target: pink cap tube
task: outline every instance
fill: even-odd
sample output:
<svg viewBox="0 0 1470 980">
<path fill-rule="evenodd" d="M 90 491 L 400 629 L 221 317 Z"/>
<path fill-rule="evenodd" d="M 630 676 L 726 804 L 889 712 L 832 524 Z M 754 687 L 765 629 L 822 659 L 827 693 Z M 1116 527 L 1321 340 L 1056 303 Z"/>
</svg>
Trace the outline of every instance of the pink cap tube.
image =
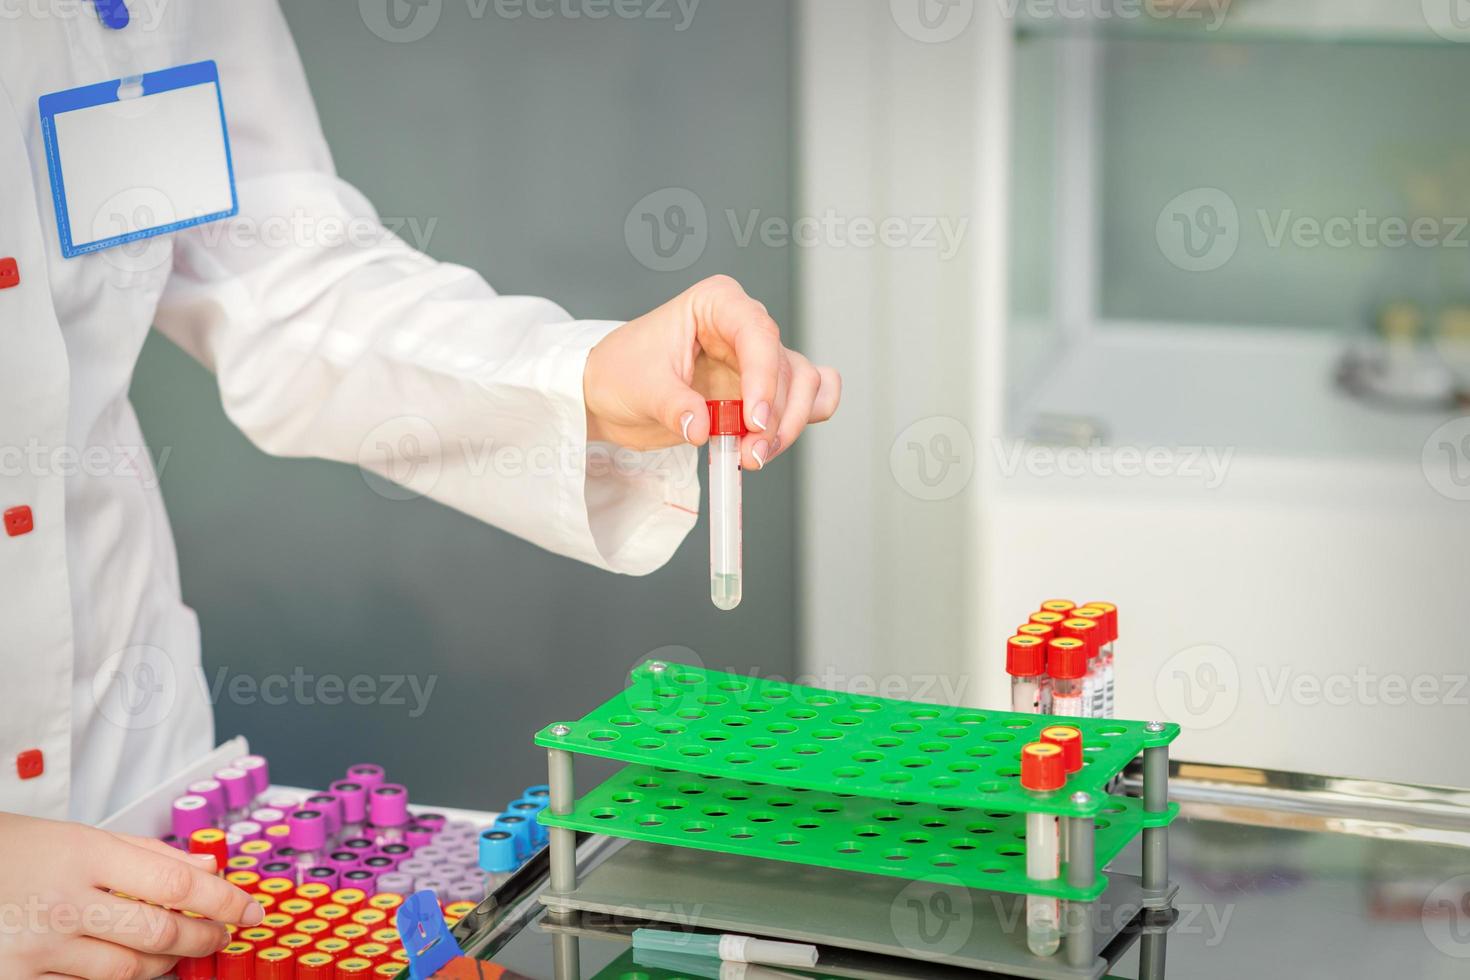
<svg viewBox="0 0 1470 980">
<path fill-rule="evenodd" d="M 258 822 L 247 820 L 234 822 L 227 829 L 228 833 L 238 835 L 242 842 L 257 840 L 263 836 L 263 828 Z"/>
<path fill-rule="evenodd" d="M 415 852 L 414 848 L 400 842 L 386 843 L 378 849 L 378 853 L 392 862 L 394 866 L 413 857 Z"/>
<path fill-rule="evenodd" d="M 301 809 L 290 814 L 286 820 L 290 829 L 289 839 L 291 847 L 299 851 L 307 851 L 316 852 L 321 850 L 325 844 L 326 836 L 326 822 L 320 811 L 309 809 Z"/>
<path fill-rule="evenodd" d="M 178 838 L 187 840 L 194 831 L 213 827 L 213 816 L 208 800 L 202 796 L 191 794 L 178 797 L 172 802 L 171 825 L 172 831 Z"/>
<path fill-rule="evenodd" d="M 370 791 L 384 784 L 386 780 L 383 766 L 371 763 L 351 765 L 346 771 L 346 779 L 358 783 Z"/>
<path fill-rule="evenodd" d="M 252 797 L 248 776 L 244 771 L 231 767 L 227 767 L 216 772 L 213 777 L 219 781 L 224 790 L 227 809 L 231 811 L 242 809 L 248 805 Z"/>
<path fill-rule="evenodd" d="M 338 886 L 338 873 L 336 869 L 328 866 L 316 866 L 306 869 L 302 876 L 302 883 L 315 882 L 325 883 L 335 890 Z"/>
<path fill-rule="evenodd" d="M 329 790 L 341 800 L 343 824 L 362 824 L 366 818 L 367 791 L 364 785 L 354 780 L 340 780 L 331 784 Z"/>
<path fill-rule="evenodd" d="M 418 823 L 413 823 L 405 830 L 405 841 L 409 847 L 416 848 L 430 845 L 436 833 L 430 828 Z"/>
<path fill-rule="evenodd" d="M 335 793 L 318 793 L 308 797 L 304 805 L 309 808 L 320 811 L 326 821 L 328 837 L 335 837 L 340 830 L 343 822 L 342 817 L 342 802 Z"/>
<path fill-rule="evenodd" d="M 354 868 L 339 872 L 339 879 L 340 887 L 347 888 L 357 888 L 369 895 L 374 894 L 376 887 L 377 875 L 371 870 L 364 868 Z"/>
<path fill-rule="evenodd" d="M 238 769 L 246 773 L 248 778 L 252 797 L 259 797 L 265 794 L 270 785 L 268 761 L 261 755 L 249 755 L 237 759 L 232 762 L 232 768 Z"/>
<path fill-rule="evenodd" d="M 328 856 L 327 863 L 341 871 L 349 870 L 362 865 L 364 859 L 357 852 L 339 849 L 331 852 Z"/>
<path fill-rule="evenodd" d="M 369 823 L 375 827 L 399 827 L 409 821 L 407 789 L 399 784 L 384 784 L 371 791 L 369 798 Z"/>
<path fill-rule="evenodd" d="M 441 813 L 428 812 L 417 814 L 415 818 L 415 822 L 428 828 L 431 832 L 436 833 L 443 829 L 447 822 L 447 817 Z"/>
<path fill-rule="evenodd" d="M 188 794 L 204 797 L 209 805 L 209 811 L 213 818 L 217 819 L 223 816 L 226 810 L 225 790 L 218 780 L 212 779 L 202 779 L 189 784 L 186 788 Z"/>
</svg>

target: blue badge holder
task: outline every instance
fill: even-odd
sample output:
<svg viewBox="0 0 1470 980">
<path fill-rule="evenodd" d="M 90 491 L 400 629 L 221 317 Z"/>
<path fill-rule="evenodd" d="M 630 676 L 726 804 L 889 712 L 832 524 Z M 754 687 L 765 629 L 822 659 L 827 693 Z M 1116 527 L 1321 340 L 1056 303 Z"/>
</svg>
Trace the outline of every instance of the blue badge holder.
<svg viewBox="0 0 1470 980">
<path fill-rule="evenodd" d="M 227 124 L 216 62 L 204 61 L 44 95 L 39 100 L 42 132 L 62 254 L 70 258 L 234 216 L 239 210 Z M 188 121 L 192 124 L 178 127 L 178 141 L 188 140 L 209 150 L 208 157 L 218 163 L 221 171 L 204 183 L 212 189 L 189 200 L 178 218 L 161 224 L 127 228 L 118 234 L 79 240 L 73 229 L 72 198 L 68 193 L 66 174 L 68 139 L 61 131 L 70 113 L 91 112 L 71 119 L 94 119 L 96 110 L 138 100 L 148 100 L 198 86 L 212 86 L 212 100 L 198 102 L 209 114 Z M 73 146 L 72 167 L 90 167 L 92 180 L 97 180 L 96 168 L 108 165 L 93 146 Z M 193 157 L 168 145 L 138 145 L 136 152 L 167 160 Z M 214 143 L 215 133 L 209 130 L 217 118 L 219 143 Z M 139 102 L 128 110 L 146 112 L 148 107 Z M 116 152 L 126 153 L 134 144 Z"/>
<path fill-rule="evenodd" d="M 450 933 L 435 893 L 431 890 L 422 890 L 407 897 L 396 913 L 396 925 L 402 945 L 408 956 L 410 977 L 414 980 L 428 980 L 448 963 L 464 954 Z"/>
</svg>

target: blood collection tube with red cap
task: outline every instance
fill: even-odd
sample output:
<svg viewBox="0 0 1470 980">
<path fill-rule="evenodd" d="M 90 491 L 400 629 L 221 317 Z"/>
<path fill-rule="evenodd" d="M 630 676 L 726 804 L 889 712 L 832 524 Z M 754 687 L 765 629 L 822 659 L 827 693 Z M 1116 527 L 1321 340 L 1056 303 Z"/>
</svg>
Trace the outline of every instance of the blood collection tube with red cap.
<svg viewBox="0 0 1470 980">
<path fill-rule="evenodd" d="M 1026 876 L 1035 881 L 1052 881 L 1060 876 L 1060 859 L 1058 823 L 1055 815 L 1030 811 L 1026 815 Z M 1034 742 L 1024 746 L 1021 756 L 1021 785 L 1034 793 L 1049 793 L 1063 788 L 1067 779 L 1062 746 L 1044 742 Z M 1061 936 L 1059 900 L 1053 897 L 1030 894 L 1026 901 L 1027 941 L 1029 950 L 1036 956 L 1052 956 L 1058 951 Z"/>
<path fill-rule="evenodd" d="M 1038 637 L 1017 634 L 1007 640 L 1007 673 L 1011 676 L 1012 710 L 1021 713 L 1049 713 L 1049 686 L 1046 668 L 1046 642 Z"/>
<path fill-rule="evenodd" d="M 1116 605 L 1107 602 L 1093 601 L 1077 611 L 1077 615 L 1090 615 L 1101 614 L 1097 617 L 1102 632 L 1100 654 L 1104 692 L 1104 717 L 1115 717 L 1114 680 L 1115 675 L 1114 644 L 1118 637 L 1118 621 Z"/>
<path fill-rule="evenodd" d="M 1102 717 L 1104 693 L 1099 654 L 1101 633 L 1097 623 L 1090 619 L 1074 616 L 1064 620 L 1058 630 L 1063 637 L 1073 637 L 1083 642 L 1087 649 L 1087 667 L 1083 682 L 1083 711 L 1085 717 Z"/>
<path fill-rule="evenodd" d="M 742 548 L 741 439 L 747 432 L 743 417 L 743 402 L 738 399 L 707 402 L 710 416 L 710 435 L 708 449 L 709 471 L 710 548 L 711 571 L 710 586 L 712 603 L 719 609 L 728 611 L 738 607 L 742 597 Z"/>
<path fill-rule="evenodd" d="M 1087 644 L 1082 640 L 1072 637 L 1063 636 L 1052 640 L 1047 645 L 1047 672 L 1051 679 L 1052 714 L 1061 716 L 1084 717 L 1083 697 L 1088 655 Z"/>
</svg>

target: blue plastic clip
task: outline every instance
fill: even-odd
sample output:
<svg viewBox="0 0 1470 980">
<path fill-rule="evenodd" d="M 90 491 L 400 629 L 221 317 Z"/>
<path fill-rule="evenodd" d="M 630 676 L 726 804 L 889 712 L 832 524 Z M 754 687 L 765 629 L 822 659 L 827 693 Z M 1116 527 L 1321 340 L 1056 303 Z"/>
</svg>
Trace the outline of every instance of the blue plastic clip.
<svg viewBox="0 0 1470 980">
<path fill-rule="evenodd" d="M 450 933 L 436 895 L 432 890 L 422 890 L 408 897 L 400 906 L 396 915 L 396 924 L 404 950 L 407 951 L 410 976 L 413 980 L 428 980 L 450 961 L 464 954 Z"/>
<path fill-rule="evenodd" d="M 130 24 L 130 13 L 124 0 L 93 0 L 99 18 L 106 27 L 115 30 L 121 30 Z"/>
</svg>

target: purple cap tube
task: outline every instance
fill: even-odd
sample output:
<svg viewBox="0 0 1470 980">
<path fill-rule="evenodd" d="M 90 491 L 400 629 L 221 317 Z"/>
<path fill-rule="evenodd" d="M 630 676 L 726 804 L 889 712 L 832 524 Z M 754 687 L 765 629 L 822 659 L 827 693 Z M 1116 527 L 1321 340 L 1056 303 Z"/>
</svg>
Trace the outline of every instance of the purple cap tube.
<svg viewBox="0 0 1470 980">
<path fill-rule="evenodd" d="M 340 799 L 342 810 L 342 825 L 360 825 L 366 820 L 367 790 L 364 785 L 354 780 L 339 780 L 330 785 L 330 791 Z"/>
<path fill-rule="evenodd" d="M 290 814 L 287 819 L 290 830 L 290 846 L 299 851 L 319 852 L 324 848 L 326 837 L 326 821 L 320 811 L 309 809 L 300 809 Z"/>
<path fill-rule="evenodd" d="M 286 812 L 273 807 L 261 807 L 252 811 L 250 819 L 264 826 L 269 826 L 286 822 Z"/>
<path fill-rule="evenodd" d="M 301 883 L 316 882 L 325 883 L 334 890 L 338 887 L 338 871 L 334 868 L 319 865 L 305 869 L 301 874 Z"/>
<path fill-rule="evenodd" d="M 171 831 L 180 838 L 187 840 L 191 834 L 198 830 L 214 826 L 209 801 L 203 796 L 191 794 L 178 797 L 173 801 L 171 815 Z"/>
<path fill-rule="evenodd" d="M 266 797 L 262 802 L 268 807 L 280 810 L 284 812 L 289 812 L 300 807 L 300 797 L 294 794 L 281 792 L 276 792 Z"/>
<path fill-rule="evenodd" d="M 189 784 L 186 788 L 187 794 L 200 796 L 206 799 L 212 819 L 219 820 L 224 816 L 227 806 L 224 788 L 217 779 L 202 779 Z"/>
<path fill-rule="evenodd" d="M 315 794 L 308 797 L 303 805 L 322 812 L 327 825 L 327 834 L 329 838 L 333 838 L 340 832 L 343 821 L 342 816 L 342 802 L 336 794 L 328 792 Z"/>
<path fill-rule="evenodd" d="M 268 761 L 261 755 L 248 755 L 232 761 L 231 767 L 246 773 L 251 790 L 252 797 L 261 798 L 268 790 L 270 785 Z"/>
<path fill-rule="evenodd" d="M 350 765 L 346 772 L 346 779 L 357 783 L 370 791 L 386 783 L 385 773 L 382 766 L 370 763 Z"/>
<path fill-rule="evenodd" d="M 368 895 L 372 895 L 376 891 L 377 874 L 368 868 L 353 868 L 339 873 L 340 888 L 359 888 Z"/>
<path fill-rule="evenodd" d="M 248 775 L 243 771 L 232 767 L 227 767 L 217 771 L 213 777 L 221 783 L 224 790 L 227 812 L 246 812 L 252 796 Z"/>
</svg>

